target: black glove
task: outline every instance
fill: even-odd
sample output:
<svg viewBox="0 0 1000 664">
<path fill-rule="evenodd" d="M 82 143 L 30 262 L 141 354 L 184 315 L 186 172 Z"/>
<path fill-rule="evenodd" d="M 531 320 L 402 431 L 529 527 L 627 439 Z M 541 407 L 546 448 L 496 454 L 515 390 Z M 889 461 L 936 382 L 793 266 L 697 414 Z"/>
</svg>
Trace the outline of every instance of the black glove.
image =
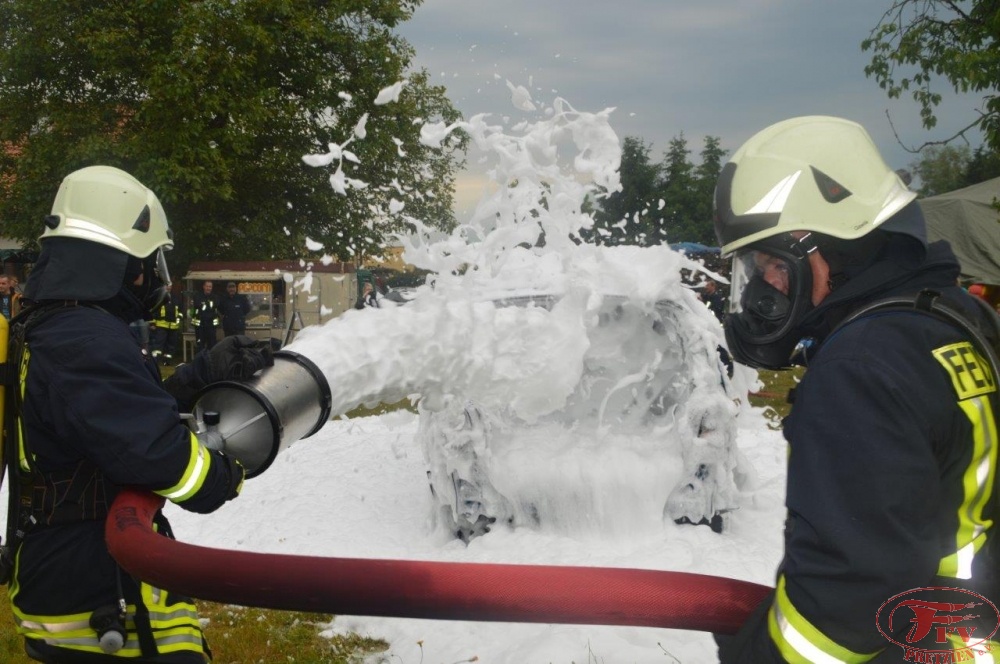
<svg viewBox="0 0 1000 664">
<path fill-rule="evenodd" d="M 755 664 L 785 661 L 777 650 L 773 640 L 769 637 L 768 626 L 768 616 L 770 608 L 774 601 L 775 591 L 772 590 L 756 607 L 735 635 L 713 635 L 718 647 L 718 656 L 721 664 Z"/>
<path fill-rule="evenodd" d="M 209 351 L 200 351 L 190 363 L 178 366 L 173 375 L 163 382 L 163 386 L 175 399 L 181 412 L 191 412 L 194 406 L 195 397 L 201 389 L 212 383 L 224 380 L 246 380 L 258 371 L 273 364 L 273 346 L 270 340 L 258 341 L 248 336 L 239 335 L 224 338 Z"/>
<path fill-rule="evenodd" d="M 242 489 L 245 478 L 245 469 L 238 459 L 226 454 L 218 454 L 218 457 L 226 463 L 229 476 L 229 481 L 226 499 L 228 501 L 238 496 Z"/>
<path fill-rule="evenodd" d="M 207 384 L 225 380 L 247 380 L 261 370 L 274 364 L 270 340 L 259 341 L 245 335 L 235 335 L 225 338 L 214 346 L 208 353 L 207 362 L 208 370 L 204 380 Z"/>
</svg>

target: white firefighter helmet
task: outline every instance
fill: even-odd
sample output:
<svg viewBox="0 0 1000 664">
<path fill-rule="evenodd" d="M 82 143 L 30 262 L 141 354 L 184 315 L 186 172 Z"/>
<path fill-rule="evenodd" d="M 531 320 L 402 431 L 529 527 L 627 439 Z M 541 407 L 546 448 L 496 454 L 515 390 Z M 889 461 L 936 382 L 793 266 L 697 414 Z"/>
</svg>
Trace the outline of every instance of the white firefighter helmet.
<svg viewBox="0 0 1000 664">
<path fill-rule="evenodd" d="M 128 287 L 145 307 L 151 309 L 158 305 L 169 288 L 170 280 L 164 252 L 173 248 L 173 238 L 164 209 L 154 193 L 131 175 L 117 168 L 102 165 L 82 168 L 66 176 L 61 183 L 49 215 L 45 217 L 39 259 L 25 287 L 25 297 L 35 301 L 58 300 L 101 301 L 114 297 L 123 286 Z"/>
<path fill-rule="evenodd" d="M 173 239 L 163 207 L 154 193 L 131 175 L 117 168 L 102 165 L 87 167 L 76 171 L 64 177 L 56 196 L 40 241 L 58 237 L 79 239 L 106 245 L 137 258 L 145 258 L 158 249 L 173 249 Z"/>
<path fill-rule="evenodd" d="M 801 336 L 799 326 L 816 305 L 809 254 L 819 249 L 830 270 L 827 286 L 846 276 L 839 266 L 848 263 L 839 257 L 848 256 L 856 265 L 875 259 L 882 238 L 875 230 L 908 235 L 926 245 L 925 220 L 914 202 L 916 194 L 909 190 L 899 175 L 886 164 L 868 133 L 855 122 L 835 117 L 809 116 L 781 121 L 752 136 L 721 170 L 715 193 L 715 229 L 723 254 L 733 257 L 729 311 L 724 324 L 730 349 L 739 362 L 760 368 L 788 367 Z"/>
<path fill-rule="evenodd" d="M 779 122 L 755 134 L 738 150 L 722 170 L 716 189 L 716 231 L 723 253 L 727 255 L 740 248 L 761 240 L 792 231 L 815 232 L 845 240 L 857 239 L 876 229 L 916 198 L 896 172 L 888 167 L 865 128 L 852 121 L 828 116 L 804 116 Z M 909 232 L 905 229 L 891 229 L 897 232 Z"/>
</svg>

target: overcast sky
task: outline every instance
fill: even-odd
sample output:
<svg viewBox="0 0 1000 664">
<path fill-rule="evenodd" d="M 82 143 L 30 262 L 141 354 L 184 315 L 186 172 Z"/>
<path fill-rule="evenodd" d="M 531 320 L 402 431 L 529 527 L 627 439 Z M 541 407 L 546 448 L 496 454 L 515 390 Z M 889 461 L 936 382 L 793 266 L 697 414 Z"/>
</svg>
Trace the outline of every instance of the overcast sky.
<svg viewBox="0 0 1000 664">
<path fill-rule="evenodd" d="M 869 130 L 892 168 L 906 167 L 916 158 L 898 144 L 885 112 L 889 111 L 899 136 L 908 147 L 949 136 L 974 119 L 978 98 L 950 95 L 933 132 L 922 129 L 916 105 L 910 101 L 892 101 L 863 70 L 870 58 L 859 46 L 892 3 L 888 0 L 487 0 L 425 0 L 411 19 L 398 30 L 416 49 L 415 65 L 428 69 L 433 83 L 445 85 L 454 104 L 467 117 L 482 112 L 518 117 L 506 81 L 529 88 L 534 99 L 547 106 L 559 95 L 579 110 L 596 111 L 615 106 L 612 124 L 620 137 L 637 136 L 653 146 L 652 158 L 659 162 L 671 138 L 684 133 L 695 161 L 705 135 L 718 136 L 730 154 L 757 130 L 788 117 L 810 114 L 838 115 L 858 121 Z M 461 205 L 481 191 L 473 173 L 460 184 Z M 940 92 L 951 93 L 943 82 Z"/>
</svg>

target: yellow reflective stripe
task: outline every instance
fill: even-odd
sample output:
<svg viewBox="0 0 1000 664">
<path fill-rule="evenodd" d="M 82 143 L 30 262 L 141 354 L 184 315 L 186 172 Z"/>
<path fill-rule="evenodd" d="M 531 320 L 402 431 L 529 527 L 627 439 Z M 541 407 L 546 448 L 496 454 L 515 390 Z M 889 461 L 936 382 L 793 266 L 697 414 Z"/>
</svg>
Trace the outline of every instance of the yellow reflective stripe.
<svg viewBox="0 0 1000 664">
<path fill-rule="evenodd" d="M 191 628 L 186 627 L 153 632 L 159 653 L 166 653 L 184 651 L 189 651 L 202 652 L 202 645 L 203 641 L 201 629 Z"/>
<path fill-rule="evenodd" d="M 192 607 L 189 609 L 179 609 L 169 612 L 150 612 L 149 618 L 152 626 L 156 629 L 170 629 L 180 627 L 198 625 L 199 621 L 196 609 Z"/>
<path fill-rule="evenodd" d="M 992 493 L 995 482 L 998 448 L 995 416 L 988 396 L 981 396 L 957 402 L 973 426 L 973 448 L 971 461 L 963 474 L 962 483 L 964 497 L 957 514 L 959 523 L 955 543 L 955 552 L 943 558 L 939 564 L 938 575 L 951 578 L 970 579 L 972 575 L 972 567 L 975 556 L 987 541 L 987 532 L 994 523 L 991 519 L 984 518 L 983 513 Z"/>
<path fill-rule="evenodd" d="M 181 324 L 181 320 L 179 319 L 175 321 L 166 320 L 162 319 L 157 319 L 152 322 L 153 327 L 170 330 L 175 330 L 180 328 Z"/>
<path fill-rule="evenodd" d="M 185 643 L 201 643 L 201 626 L 195 605 L 184 598 L 179 599 L 171 593 L 146 583 L 141 583 L 142 602 L 147 609 L 150 623 L 156 635 L 161 652 L 171 651 L 168 644 L 172 644 L 180 650 Z"/>
<path fill-rule="evenodd" d="M 169 592 L 142 582 L 141 587 L 142 600 L 147 609 L 151 625 L 156 629 L 168 629 L 187 625 L 194 626 L 200 626 L 196 608 L 194 604 L 177 598 Z"/>
<path fill-rule="evenodd" d="M 53 646 L 88 652 L 102 652 L 96 632 L 89 625 L 89 613 L 66 616 L 26 616 L 14 607 L 14 612 L 18 633 L 25 637 L 41 640 Z M 160 626 L 151 620 L 152 634 L 160 653 L 184 651 L 202 652 L 202 632 L 196 614 L 186 609 L 181 612 L 186 615 L 182 618 L 176 618 L 172 621 L 180 624 Z M 116 655 L 120 657 L 140 657 L 141 651 L 134 621 L 135 606 L 129 604 L 126 617 L 126 644 Z"/>
<path fill-rule="evenodd" d="M 90 612 L 63 616 L 36 616 L 22 613 L 15 605 L 13 609 L 15 621 L 19 627 L 49 633 L 60 633 L 89 630 Z"/>
<path fill-rule="evenodd" d="M 182 502 L 190 498 L 200 490 L 208 474 L 210 467 L 210 461 L 208 450 L 201 445 L 193 432 L 190 435 L 190 453 L 189 462 L 179 482 L 173 486 L 163 490 L 154 492 L 174 502 Z"/>
<path fill-rule="evenodd" d="M 14 605 L 12 608 L 18 633 L 25 637 L 44 641 L 54 646 L 89 652 L 102 652 L 96 632 L 90 626 L 89 621 L 90 613 L 85 613 L 62 616 L 39 616 L 24 614 Z M 123 656 L 138 657 L 141 653 L 137 637 L 131 637 L 119 653 Z"/>
<path fill-rule="evenodd" d="M 791 664 L 851 664 L 869 661 L 880 653 L 864 654 L 856 653 L 836 643 L 811 624 L 794 606 L 788 596 L 785 587 L 785 578 L 783 574 L 779 577 L 775 600 L 768 614 L 768 627 L 770 636 L 784 659 Z"/>
<path fill-rule="evenodd" d="M 189 651 L 202 652 L 203 637 L 200 629 L 191 627 L 185 627 L 166 630 L 154 631 L 154 637 L 160 654 L 183 651 Z"/>
<path fill-rule="evenodd" d="M 29 473 L 31 469 L 27 456 L 22 420 L 18 412 L 16 420 L 18 439 L 18 454 L 19 464 L 22 470 Z M 28 365 L 30 354 L 29 349 L 25 343 L 19 367 L 19 383 L 20 397 L 23 403 L 25 398 L 27 381 Z"/>
<path fill-rule="evenodd" d="M 18 445 L 19 465 L 22 471 L 26 472 L 30 472 L 30 467 L 27 461 L 27 456 L 23 426 L 22 421 L 18 414 L 16 417 L 16 422 L 18 438 Z"/>
</svg>

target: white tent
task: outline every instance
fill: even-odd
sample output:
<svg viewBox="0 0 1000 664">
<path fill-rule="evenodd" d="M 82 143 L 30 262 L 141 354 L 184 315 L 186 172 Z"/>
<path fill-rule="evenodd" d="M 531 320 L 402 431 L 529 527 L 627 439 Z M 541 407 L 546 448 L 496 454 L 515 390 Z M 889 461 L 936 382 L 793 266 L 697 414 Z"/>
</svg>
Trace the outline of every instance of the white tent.
<svg viewBox="0 0 1000 664">
<path fill-rule="evenodd" d="M 927 221 L 928 240 L 932 242 L 943 239 L 949 241 L 960 262 L 963 282 L 1000 285 L 1000 177 L 974 185 L 943 194 L 918 200 Z"/>
</svg>

